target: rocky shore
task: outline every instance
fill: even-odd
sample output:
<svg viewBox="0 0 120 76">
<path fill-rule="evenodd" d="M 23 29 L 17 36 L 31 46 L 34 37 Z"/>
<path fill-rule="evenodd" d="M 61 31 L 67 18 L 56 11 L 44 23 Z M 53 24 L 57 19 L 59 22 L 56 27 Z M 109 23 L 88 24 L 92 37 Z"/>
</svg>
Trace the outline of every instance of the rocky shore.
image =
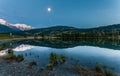
<svg viewBox="0 0 120 76">
<path fill-rule="evenodd" d="M 0 59 L 0 76 L 55 76 L 51 71 L 47 71 L 47 70 L 43 72 L 42 70 L 45 68 L 41 69 L 37 68 L 31 66 L 31 67 L 26 64 L 19 63 L 15 61 L 4 60 Z"/>
<path fill-rule="evenodd" d="M 81 72 L 81 74 L 76 72 L 72 72 L 68 71 L 70 72 L 66 72 L 62 71 L 64 72 L 54 69 L 51 71 L 52 70 L 48 70 L 45 68 L 39 68 L 35 66 L 30 66 L 27 64 L 23 64 L 22 62 L 18 62 L 9 60 L 6 60 L 0 59 L 0 76 L 103 76 L 105 75 L 97 74 L 90 73 L 86 73 L 82 72 L 84 73 Z"/>
</svg>

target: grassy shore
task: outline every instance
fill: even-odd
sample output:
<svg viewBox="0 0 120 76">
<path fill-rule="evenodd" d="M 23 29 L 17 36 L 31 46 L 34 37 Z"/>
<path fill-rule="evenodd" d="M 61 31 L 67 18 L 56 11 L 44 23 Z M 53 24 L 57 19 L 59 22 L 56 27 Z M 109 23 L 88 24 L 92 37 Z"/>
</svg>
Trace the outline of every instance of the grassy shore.
<svg viewBox="0 0 120 76">
<path fill-rule="evenodd" d="M 5 39 L 18 38 L 23 38 L 23 36 L 17 35 L 12 35 L 12 33 L 8 34 L 0 33 L 0 39 Z"/>
</svg>

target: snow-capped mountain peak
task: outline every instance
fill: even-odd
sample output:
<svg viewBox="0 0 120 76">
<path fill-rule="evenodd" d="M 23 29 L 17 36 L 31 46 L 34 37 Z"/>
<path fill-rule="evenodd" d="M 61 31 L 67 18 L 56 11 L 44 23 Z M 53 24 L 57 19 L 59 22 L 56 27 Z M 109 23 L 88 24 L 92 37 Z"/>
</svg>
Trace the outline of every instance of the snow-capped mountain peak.
<svg viewBox="0 0 120 76">
<path fill-rule="evenodd" d="M 4 25 L 9 26 L 9 23 L 6 21 L 2 19 L 0 19 L 0 24 Z"/>
<path fill-rule="evenodd" d="M 24 31 L 25 30 L 29 30 L 34 28 L 25 24 L 13 24 L 14 27 L 19 28 L 19 29 Z"/>
<path fill-rule="evenodd" d="M 9 23 L 3 19 L 0 19 L 0 24 L 10 27 L 10 28 L 22 30 L 22 31 L 27 30 L 33 29 L 34 28 L 25 24 L 13 24 Z"/>
</svg>

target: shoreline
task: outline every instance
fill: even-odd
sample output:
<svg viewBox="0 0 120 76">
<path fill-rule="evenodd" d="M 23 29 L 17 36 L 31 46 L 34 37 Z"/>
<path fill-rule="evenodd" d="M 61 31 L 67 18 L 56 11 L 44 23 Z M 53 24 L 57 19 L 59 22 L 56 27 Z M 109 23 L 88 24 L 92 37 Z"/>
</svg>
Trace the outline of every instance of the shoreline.
<svg viewBox="0 0 120 76">
<path fill-rule="evenodd" d="M 29 37 L 25 38 L 17 38 L 5 39 L 0 40 L 0 45 L 1 45 L 7 42 L 14 41 L 24 40 L 29 39 L 34 39 L 34 37 Z"/>
<path fill-rule="evenodd" d="M 63 70 L 61 71 L 55 68 L 53 70 L 49 70 L 44 67 L 43 68 L 39 68 L 36 66 L 30 66 L 27 64 L 25 64 L 21 62 L 20 63 L 15 61 L 7 60 L 0 59 L 0 65 L 1 63 L 0 68 L 0 76 L 82 76 L 80 75 L 85 76 L 90 76 L 88 75 L 95 76 L 104 76 L 104 75 L 97 73 L 93 73 L 89 71 L 90 72 L 85 71 L 87 72 L 81 72 L 83 71 L 79 72 L 75 71 L 77 72 L 70 72 L 71 71 L 72 70 L 69 70 L 70 68 L 68 70 L 69 72 L 67 72 L 66 72 Z"/>
</svg>

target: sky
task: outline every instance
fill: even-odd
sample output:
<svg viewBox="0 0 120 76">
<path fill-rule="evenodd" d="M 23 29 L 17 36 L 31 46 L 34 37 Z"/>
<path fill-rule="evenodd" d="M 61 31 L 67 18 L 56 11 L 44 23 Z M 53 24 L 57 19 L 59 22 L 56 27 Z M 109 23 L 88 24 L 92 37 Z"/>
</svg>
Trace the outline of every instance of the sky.
<svg viewBox="0 0 120 76">
<path fill-rule="evenodd" d="M 58 25 L 71 26 L 81 28 L 88 28 L 102 26 L 114 24 L 119 24 L 120 22 L 120 0 L 0 0 L 0 18 L 1 18 L 9 22 L 10 23 L 18 23 L 30 25 L 34 27 L 42 28 L 43 27 L 57 26 Z M 47 8 L 51 8 L 51 11 L 48 11 Z"/>
</svg>

